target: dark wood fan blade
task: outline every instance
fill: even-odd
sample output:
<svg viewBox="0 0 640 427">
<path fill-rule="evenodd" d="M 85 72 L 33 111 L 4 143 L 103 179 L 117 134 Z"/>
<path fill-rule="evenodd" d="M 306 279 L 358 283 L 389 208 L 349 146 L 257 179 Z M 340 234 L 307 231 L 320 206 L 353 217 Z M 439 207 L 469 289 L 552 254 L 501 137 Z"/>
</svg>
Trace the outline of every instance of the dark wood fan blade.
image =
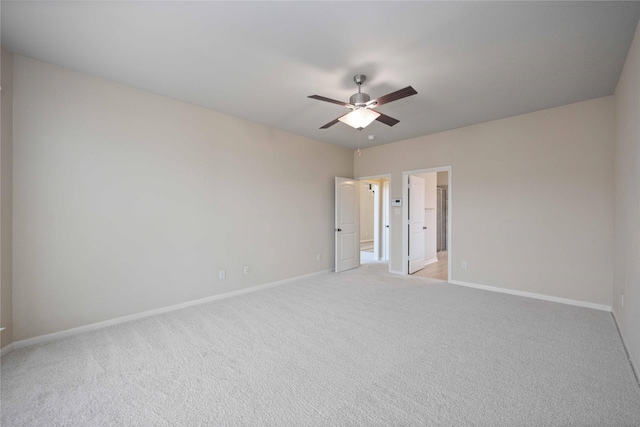
<svg viewBox="0 0 640 427">
<path fill-rule="evenodd" d="M 347 113 L 335 119 L 321 127 L 319 128 L 322 129 L 326 129 L 334 125 L 339 122 L 340 118 L 341 118 L 351 113 Z"/>
<path fill-rule="evenodd" d="M 413 95 L 417 94 L 417 91 L 410 86 L 399 90 L 380 97 L 369 102 L 366 104 L 370 105 L 375 103 L 375 107 L 397 100 Z"/>
<path fill-rule="evenodd" d="M 381 115 L 377 117 L 376 120 L 385 124 L 389 126 L 393 126 L 398 123 L 400 121 L 396 119 L 376 111 L 376 112 Z"/>
<path fill-rule="evenodd" d="M 346 106 L 350 105 L 344 102 L 335 100 L 321 96 L 317 95 L 312 95 L 307 97 L 310 98 L 318 100 L 332 103 L 344 106 Z"/>
<path fill-rule="evenodd" d="M 337 118 L 335 119 L 321 127 L 319 128 L 322 129 L 326 129 L 334 125 L 339 122 L 339 118 Z"/>
</svg>

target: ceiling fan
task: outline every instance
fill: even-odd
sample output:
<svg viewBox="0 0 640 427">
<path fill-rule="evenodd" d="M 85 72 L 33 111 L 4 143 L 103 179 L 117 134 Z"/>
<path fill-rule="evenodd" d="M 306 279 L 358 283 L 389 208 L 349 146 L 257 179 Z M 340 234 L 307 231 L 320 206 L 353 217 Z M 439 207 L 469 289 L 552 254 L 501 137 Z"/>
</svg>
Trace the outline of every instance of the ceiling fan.
<svg viewBox="0 0 640 427">
<path fill-rule="evenodd" d="M 324 125 L 319 129 L 327 129 L 340 121 L 356 129 L 361 130 L 376 120 L 392 127 L 400 121 L 372 109 L 374 108 L 418 93 L 410 86 L 404 88 L 372 100 L 368 94 L 361 92 L 361 86 L 366 79 L 366 75 L 356 75 L 353 79 L 358 86 L 358 92 L 350 97 L 349 103 L 339 101 L 317 95 L 307 96 L 309 98 L 332 103 L 344 106 L 348 108 L 352 111 Z"/>
</svg>

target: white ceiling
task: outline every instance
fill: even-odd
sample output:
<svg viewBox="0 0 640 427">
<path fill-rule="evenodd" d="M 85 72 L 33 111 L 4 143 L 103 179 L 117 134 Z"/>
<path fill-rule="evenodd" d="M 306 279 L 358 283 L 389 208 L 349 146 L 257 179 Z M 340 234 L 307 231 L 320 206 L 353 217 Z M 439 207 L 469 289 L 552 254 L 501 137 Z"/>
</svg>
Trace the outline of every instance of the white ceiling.
<svg viewBox="0 0 640 427">
<path fill-rule="evenodd" d="M 375 98 L 411 84 L 419 94 L 379 107 L 380 111 L 401 121 L 392 128 L 376 122 L 363 131 L 362 147 L 381 144 L 613 94 L 640 15 L 640 2 L 268 2 L 135 2 L 1 1 L 1 44 L 12 52 L 67 67 L 301 135 L 350 148 L 357 147 L 358 131 L 340 123 L 324 131 L 317 128 L 348 111 L 343 107 L 306 98 L 313 93 L 346 102 L 357 89 L 351 78 L 356 74 L 368 75 L 362 90 Z"/>
</svg>

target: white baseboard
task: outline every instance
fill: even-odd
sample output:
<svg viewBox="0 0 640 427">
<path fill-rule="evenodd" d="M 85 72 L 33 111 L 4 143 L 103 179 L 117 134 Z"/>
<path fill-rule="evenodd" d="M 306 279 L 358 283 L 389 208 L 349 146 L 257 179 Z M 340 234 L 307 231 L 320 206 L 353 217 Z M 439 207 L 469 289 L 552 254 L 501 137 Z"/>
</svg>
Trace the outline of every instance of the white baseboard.
<svg viewBox="0 0 640 427">
<path fill-rule="evenodd" d="M 313 273 L 273 282 L 203 298 L 165 307 L 103 321 L 44 335 L 18 341 L 15 341 L 11 344 L 2 348 L 2 356 L 12 350 L 42 343 L 108 327 L 148 317 L 214 301 L 225 299 L 274 287 L 279 286 L 299 280 L 327 273 L 329 271 L 321 271 Z M 10 345 L 11 348 L 5 351 Z"/>
<path fill-rule="evenodd" d="M 13 350 L 14 348 L 14 343 L 11 343 L 7 345 L 0 350 L 0 357 L 1 357 L 7 354 Z"/>
<path fill-rule="evenodd" d="M 401 271 L 389 269 L 389 273 L 399 275 L 403 275 L 405 274 Z"/>
<path fill-rule="evenodd" d="M 425 262 L 425 266 L 435 263 L 438 261 L 438 257 L 434 258 Z"/>
<path fill-rule="evenodd" d="M 633 369 L 636 376 L 636 379 L 640 378 L 640 371 L 632 358 L 630 353 L 629 353 L 627 344 L 626 343 L 625 337 L 619 325 L 616 315 L 615 311 L 612 310 L 612 315 L 618 331 L 620 335 L 622 341 L 630 363 L 632 368 Z"/>
<path fill-rule="evenodd" d="M 503 288 L 472 283 L 455 280 L 449 280 L 448 282 L 452 284 L 496 292 L 520 296 L 571 305 L 611 312 L 612 308 L 611 306 L 598 304 L 577 300 L 563 298 L 546 295 Z"/>
<path fill-rule="evenodd" d="M 360 240 L 361 245 L 363 243 L 371 243 L 375 241 L 373 239 L 369 239 L 367 240 Z"/>
</svg>

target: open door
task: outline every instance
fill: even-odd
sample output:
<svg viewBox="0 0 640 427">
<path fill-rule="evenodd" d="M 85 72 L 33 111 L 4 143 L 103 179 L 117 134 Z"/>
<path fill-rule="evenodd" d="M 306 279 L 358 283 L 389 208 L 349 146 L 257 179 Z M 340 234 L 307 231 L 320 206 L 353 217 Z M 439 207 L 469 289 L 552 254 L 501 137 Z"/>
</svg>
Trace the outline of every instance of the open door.
<svg viewBox="0 0 640 427">
<path fill-rule="evenodd" d="M 408 198 L 409 202 L 408 209 L 409 214 L 408 223 L 409 244 L 408 263 L 408 272 L 411 274 L 425 267 L 425 231 L 426 229 L 424 221 L 425 195 L 425 180 L 419 176 L 409 175 L 409 191 Z"/>
<path fill-rule="evenodd" d="M 390 222 L 389 213 L 390 206 L 389 205 L 390 198 L 389 197 L 389 181 L 384 181 L 382 185 L 383 186 L 382 190 L 383 204 L 382 214 L 383 220 L 382 246 L 383 254 L 382 258 L 385 262 L 389 260 L 389 226 Z"/>
<path fill-rule="evenodd" d="M 336 177 L 335 180 L 335 272 L 339 272 L 359 267 L 360 263 L 359 194 L 356 180 L 352 179 Z"/>
</svg>

